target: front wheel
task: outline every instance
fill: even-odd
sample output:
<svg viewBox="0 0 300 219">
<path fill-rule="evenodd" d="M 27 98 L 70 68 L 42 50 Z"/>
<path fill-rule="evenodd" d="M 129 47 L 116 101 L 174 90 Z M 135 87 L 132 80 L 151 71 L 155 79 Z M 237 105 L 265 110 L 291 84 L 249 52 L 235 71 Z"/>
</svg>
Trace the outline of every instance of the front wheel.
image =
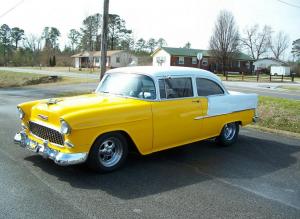
<svg viewBox="0 0 300 219">
<path fill-rule="evenodd" d="M 239 124 L 236 122 L 232 122 L 234 123 L 229 123 L 225 125 L 224 126 L 220 134 L 216 139 L 216 142 L 221 145 L 223 146 L 227 146 L 231 145 L 235 143 L 238 137 L 239 129 Z"/>
<path fill-rule="evenodd" d="M 118 133 L 109 133 L 105 134 L 96 140 L 91 149 L 89 154 L 88 163 L 89 167 L 96 171 L 101 173 L 110 172 L 117 169 L 122 166 L 125 161 L 127 157 L 128 151 L 128 144 L 126 138 L 122 134 Z"/>
</svg>

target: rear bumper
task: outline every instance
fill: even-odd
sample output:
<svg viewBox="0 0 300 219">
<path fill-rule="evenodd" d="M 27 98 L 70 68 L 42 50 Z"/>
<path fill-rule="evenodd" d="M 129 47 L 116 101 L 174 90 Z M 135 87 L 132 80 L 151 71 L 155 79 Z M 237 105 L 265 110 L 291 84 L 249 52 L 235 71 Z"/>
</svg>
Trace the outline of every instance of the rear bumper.
<svg viewBox="0 0 300 219">
<path fill-rule="evenodd" d="M 48 141 L 44 141 L 44 143 L 40 144 L 29 139 L 26 133 L 21 131 L 21 132 L 16 134 L 14 138 L 14 142 L 22 147 L 27 149 L 42 156 L 46 159 L 48 159 L 48 158 L 52 160 L 57 164 L 63 166 L 72 165 L 82 163 L 86 161 L 88 156 L 88 153 L 63 153 L 48 147 Z"/>
</svg>

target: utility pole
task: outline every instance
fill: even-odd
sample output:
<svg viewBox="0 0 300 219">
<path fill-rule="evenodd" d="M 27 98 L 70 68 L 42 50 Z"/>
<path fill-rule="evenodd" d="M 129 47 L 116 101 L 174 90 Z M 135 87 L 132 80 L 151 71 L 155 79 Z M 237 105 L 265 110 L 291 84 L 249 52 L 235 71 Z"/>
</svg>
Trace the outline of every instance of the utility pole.
<svg viewBox="0 0 300 219">
<path fill-rule="evenodd" d="M 107 29 L 108 23 L 108 18 L 109 4 L 109 0 L 104 0 L 103 9 L 103 14 L 102 27 L 101 44 L 101 66 L 100 81 L 104 75 L 104 74 L 106 71 L 107 50 L 107 37 L 108 27 Z"/>
</svg>

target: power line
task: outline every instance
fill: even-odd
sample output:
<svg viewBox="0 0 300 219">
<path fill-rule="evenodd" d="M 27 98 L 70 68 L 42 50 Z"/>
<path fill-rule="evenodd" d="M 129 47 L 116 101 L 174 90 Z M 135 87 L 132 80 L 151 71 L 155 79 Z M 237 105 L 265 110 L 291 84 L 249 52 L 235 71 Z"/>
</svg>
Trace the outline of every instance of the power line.
<svg viewBox="0 0 300 219">
<path fill-rule="evenodd" d="M 300 8 L 300 5 L 298 5 L 292 4 L 281 0 L 277 0 L 280 2 L 289 6 L 297 8 Z"/>
<path fill-rule="evenodd" d="M 4 17 L 4 16 L 16 8 L 25 1 L 23 0 L 20 1 L 11 8 L 2 14 L 1 13 L 0 18 Z"/>
</svg>

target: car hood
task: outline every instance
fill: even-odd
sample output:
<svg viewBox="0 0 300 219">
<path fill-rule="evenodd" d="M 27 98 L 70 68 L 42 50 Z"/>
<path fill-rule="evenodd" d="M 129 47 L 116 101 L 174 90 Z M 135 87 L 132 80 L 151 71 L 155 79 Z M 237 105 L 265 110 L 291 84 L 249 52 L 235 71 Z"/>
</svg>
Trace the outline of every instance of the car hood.
<svg viewBox="0 0 300 219">
<path fill-rule="evenodd" d="M 126 107 L 126 105 L 133 105 L 144 100 L 139 100 L 123 97 L 116 96 L 105 94 L 100 94 L 94 93 L 92 94 L 82 95 L 78 96 L 61 98 L 56 98 L 44 100 L 34 106 L 31 111 L 31 116 L 30 120 L 50 123 L 54 125 L 60 125 L 60 118 L 68 116 L 67 115 L 85 111 L 94 110 L 101 110 L 113 108 L 118 107 Z"/>
</svg>

